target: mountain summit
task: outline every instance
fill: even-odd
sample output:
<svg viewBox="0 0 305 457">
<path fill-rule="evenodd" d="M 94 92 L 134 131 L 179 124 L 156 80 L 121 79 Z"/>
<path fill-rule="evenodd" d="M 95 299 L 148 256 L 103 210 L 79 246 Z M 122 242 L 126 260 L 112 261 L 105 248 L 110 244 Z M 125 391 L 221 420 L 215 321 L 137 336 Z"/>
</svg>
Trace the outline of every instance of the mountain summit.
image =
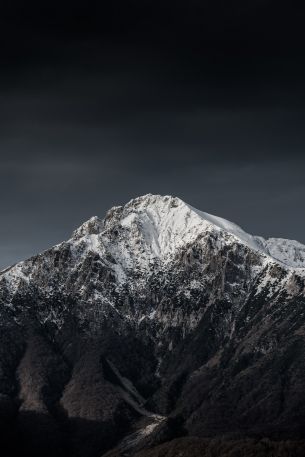
<svg viewBox="0 0 305 457">
<path fill-rule="evenodd" d="M 229 241 L 243 243 L 249 247 L 282 262 L 288 266 L 305 268 L 305 246 L 295 241 L 274 238 L 266 239 L 248 234 L 236 224 L 219 217 L 198 210 L 187 204 L 177 197 L 147 194 L 132 200 L 124 206 L 114 207 L 108 212 L 104 221 L 95 216 L 90 219 L 74 232 L 74 237 L 78 238 L 93 235 L 103 243 L 106 230 L 117 225 L 120 231 L 124 230 L 125 237 L 129 237 L 130 248 L 136 249 L 131 240 L 136 239 L 142 246 L 145 251 L 145 257 L 160 257 L 164 259 L 178 250 L 184 245 L 192 242 L 201 235 L 207 232 L 218 232 L 220 237 L 234 237 Z"/>
<path fill-rule="evenodd" d="M 214 437 L 267 437 L 271 439 L 304 439 L 305 402 L 304 385 L 305 361 L 304 339 L 305 329 L 305 247 L 296 241 L 252 236 L 233 223 L 193 208 L 178 198 L 148 194 L 109 210 L 103 220 L 93 216 L 74 231 L 70 239 L 36 256 L 12 266 L 0 274 L 0 420 L 8 455 L 19 455 L 14 445 L 21 442 L 28 455 L 73 455 L 97 457 L 113 448 L 111 455 L 131 455 L 185 434 L 192 440 Z"/>
</svg>

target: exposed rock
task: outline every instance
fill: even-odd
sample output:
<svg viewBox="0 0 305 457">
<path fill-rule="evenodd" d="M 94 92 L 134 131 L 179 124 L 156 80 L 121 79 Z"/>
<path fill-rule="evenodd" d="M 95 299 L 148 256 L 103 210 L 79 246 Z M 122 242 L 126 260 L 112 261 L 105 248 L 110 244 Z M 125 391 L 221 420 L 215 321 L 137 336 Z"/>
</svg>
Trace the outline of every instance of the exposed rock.
<svg viewBox="0 0 305 457">
<path fill-rule="evenodd" d="M 231 439 L 235 437 L 268 437 L 274 439 L 304 439 L 305 407 L 305 297 L 305 247 L 294 241 L 261 238 L 249 235 L 235 224 L 196 210 L 177 198 L 148 195 L 133 200 L 124 206 L 111 209 L 103 220 L 93 217 L 73 233 L 72 238 L 40 254 L 7 269 L 0 274 L 0 419 L 7 416 L 10 430 L 32 454 L 98 456 L 124 441 L 138 443 L 128 449 L 129 455 L 185 433 L 202 438 L 220 436 Z M 13 445 L 6 455 L 19 455 Z M 180 425 L 176 428 L 172 425 L 178 417 Z M 54 437 L 52 447 L 49 443 L 50 434 Z M 35 435 L 40 437 L 35 446 Z"/>
</svg>

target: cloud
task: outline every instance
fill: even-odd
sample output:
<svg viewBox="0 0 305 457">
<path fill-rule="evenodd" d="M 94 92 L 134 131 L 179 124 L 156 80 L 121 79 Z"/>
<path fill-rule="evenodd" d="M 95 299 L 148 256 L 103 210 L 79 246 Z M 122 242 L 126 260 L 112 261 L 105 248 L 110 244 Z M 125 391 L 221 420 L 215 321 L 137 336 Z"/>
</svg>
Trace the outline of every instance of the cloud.
<svg viewBox="0 0 305 457">
<path fill-rule="evenodd" d="M 304 217 L 301 210 L 305 196 L 303 181 L 305 139 L 303 125 L 305 106 L 301 72 L 295 72 L 296 64 L 288 69 L 285 60 L 280 64 L 248 59 L 245 65 L 227 58 L 185 59 L 182 51 L 175 56 L 146 48 L 99 44 L 97 39 L 63 44 L 62 55 L 57 42 L 54 46 L 56 56 L 39 62 L 29 61 L 6 69 L 8 78 L 2 75 L 0 81 L 0 187 L 2 223 L 0 227 L 0 263 L 14 262 L 64 239 L 84 220 L 95 214 L 102 216 L 110 206 L 125 203 L 131 198 L 148 192 L 177 195 L 194 206 L 237 222 L 253 233 L 296 238 L 304 241 Z"/>
</svg>

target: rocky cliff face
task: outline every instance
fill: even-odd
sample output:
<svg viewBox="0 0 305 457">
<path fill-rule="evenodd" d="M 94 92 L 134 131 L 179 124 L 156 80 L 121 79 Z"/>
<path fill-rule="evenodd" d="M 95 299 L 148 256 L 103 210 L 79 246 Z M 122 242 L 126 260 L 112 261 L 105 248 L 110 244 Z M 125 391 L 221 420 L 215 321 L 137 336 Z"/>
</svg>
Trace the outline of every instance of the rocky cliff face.
<svg viewBox="0 0 305 457">
<path fill-rule="evenodd" d="M 0 274 L 0 411 L 1 429 L 6 439 L 7 455 L 15 455 L 17 442 L 22 443 L 31 455 L 63 455 L 98 456 L 112 448 L 117 454 L 128 455 L 183 434 L 204 438 L 217 436 L 236 437 L 267 436 L 271 438 L 304 439 L 305 403 L 304 383 L 305 379 L 305 246 L 294 241 L 262 238 L 249 235 L 233 223 L 194 209 L 177 198 L 148 195 L 133 200 L 123 207 L 112 208 L 102 220 L 94 216 L 75 231 L 70 239 L 38 255 L 7 269 Z"/>
</svg>

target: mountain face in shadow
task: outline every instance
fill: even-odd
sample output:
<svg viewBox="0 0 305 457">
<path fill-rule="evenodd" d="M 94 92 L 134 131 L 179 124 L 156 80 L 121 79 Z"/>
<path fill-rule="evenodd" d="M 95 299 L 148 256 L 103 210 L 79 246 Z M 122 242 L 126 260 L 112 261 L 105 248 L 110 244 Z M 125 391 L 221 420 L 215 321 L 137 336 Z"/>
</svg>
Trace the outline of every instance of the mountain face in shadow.
<svg viewBox="0 0 305 457">
<path fill-rule="evenodd" d="M 236 456 L 240 454 L 269 456 L 304 455 L 305 393 L 304 389 L 305 365 L 305 247 L 296 241 L 251 236 L 233 223 L 194 209 L 177 198 L 149 195 L 133 200 L 123 207 L 111 208 L 103 220 L 93 217 L 76 230 L 70 239 L 38 255 L 4 270 L 0 275 L 0 452 L 7 457 L 26 455 L 97 457 L 108 456 Z"/>
</svg>

